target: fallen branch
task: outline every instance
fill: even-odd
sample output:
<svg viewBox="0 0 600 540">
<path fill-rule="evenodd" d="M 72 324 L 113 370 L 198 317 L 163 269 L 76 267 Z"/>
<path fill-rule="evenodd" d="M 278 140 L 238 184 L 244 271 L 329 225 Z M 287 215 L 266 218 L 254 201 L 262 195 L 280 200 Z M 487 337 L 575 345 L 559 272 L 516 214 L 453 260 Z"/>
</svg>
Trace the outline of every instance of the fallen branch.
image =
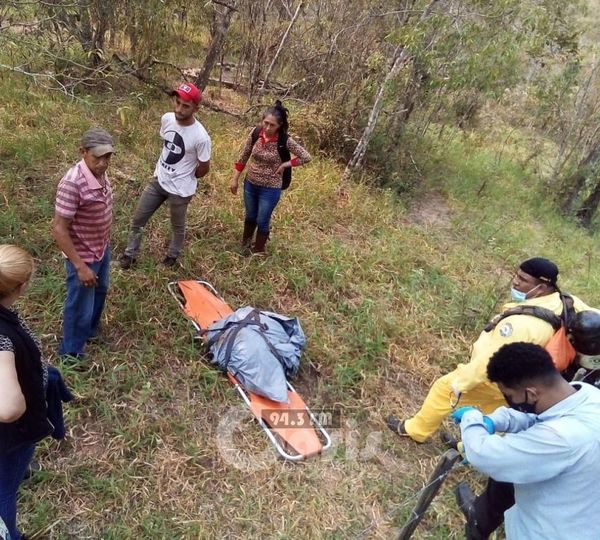
<svg viewBox="0 0 600 540">
<path fill-rule="evenodd" d="M 123 72 L 136 78 L 147 85 L 157 88 L 169 95 L 172 90 L 170 87 L 145 75 L 139 68 L 135 68 L 128 60 L 123 59 L 117 54 L 113 52 L 112 59 Z M 178 67 L 172 64 L 155 60 L 153 60 L 154 63 L 167 65 L 176 69 L 180 69 Z"/>
<path fill-rule="evenodd" d="M 233 111 L 225 108 L 217 104 L 205 96 L 202 97 L 201 105 L 214 111 L 223 113 L 237 118 L 241 118 L 242 114 Z"/>
<path fill-rule="evenodd" d="M 170 95 L 172 88 L 159 81 L 155 80 L 131 65 L 129 62 L 121 58 L 117 54 L 113 54 L 113 58 L 124 71 L 144 83 L 159 89 L 165 93 Z M 223 107 L 219 105 L 204 95 L 201 104 L 203 106 L 212 110 L 240 118 L 241 114 Z M 174 68 L 181 74 L 182 78 L 186 79 L 189 75 L 185 70 L 172 63 L 153 59 L 150 65 L 163 65 Z"/>
</svg>

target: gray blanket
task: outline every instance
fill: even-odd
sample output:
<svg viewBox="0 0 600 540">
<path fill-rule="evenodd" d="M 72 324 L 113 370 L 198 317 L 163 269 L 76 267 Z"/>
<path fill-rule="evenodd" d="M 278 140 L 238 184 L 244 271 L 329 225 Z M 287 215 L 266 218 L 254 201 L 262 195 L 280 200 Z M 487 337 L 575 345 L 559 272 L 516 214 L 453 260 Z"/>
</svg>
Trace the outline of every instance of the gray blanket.
<svg viewBox="0 0 600 540">
<path fill-rule="evenodd" d="M 300 356 L 306 344 L 305 336 L 298 319 L 270 312 L 260 311 L 252 307 L 243 307 L 231 315 L 211 325 L 208 332 L 208 342 L 212 363 L 225 372 L 230 371 L 245 389 L 275 401 L 288 402 L 286 378 L 295 376 L 299 370 Z"/>
</svg>

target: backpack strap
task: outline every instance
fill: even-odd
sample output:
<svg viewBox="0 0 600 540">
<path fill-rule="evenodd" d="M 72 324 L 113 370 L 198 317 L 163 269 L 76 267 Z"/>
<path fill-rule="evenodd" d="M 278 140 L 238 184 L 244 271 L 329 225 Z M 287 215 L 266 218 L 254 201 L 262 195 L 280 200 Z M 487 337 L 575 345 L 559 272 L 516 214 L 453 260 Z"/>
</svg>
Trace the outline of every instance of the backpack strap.
<svg viewBox="0 0 600 540">
<path fill-rule="evenodd" d="M 238 334 L 244 327 L 255 326 L 258 333 L 262 338 L 271 352 L 283 366 L 285 362 L 281 355 L 264 333 L 268 328 L 260 319 L 260 311 L 256 309 L 252 309 L 244 318 L 238 321 L 228 321 L 223 327 L 211 329 L 210 331 L 216 331 L 215 335 L 208 341 L 207 345 L 210 349 L 223 335 L 226 343 L 224 357 L 225 363 L 228 365 L 231 359 L 234 344 Z"/>
<path fill-rule="evenodd" d="M 282 163 L 291 160 L 291 154 L 287 146 L 288 138 L 288 134 L 280 131 L 279 133 L 277 146 L 279 155 Z M 288 188 L 291 182 L 292 176 L 292 168 L 290 167 L 284 169 L 282 177 L 282 189 L 284 190 Z"/>
<path fill-rule="evenodd" d="M 288 134 L 280 131 L 278 137 L 278 142 L 277 144 L 278 152 L 282 161 L 282 162 L 289 161 L 291 157 L 291 155 L 287 146 Z"/>
<path fill-rule="evenodd" d="M 561 319 L 564 326 L 568 328 L 573 317 L 575 316 L 576 312 L 574 308 L 574 301 L 573 297 L 566 293 L 560 292 L 560 297 L 563 304 L 563 310 L 561 315 Z"/>
<path fill-rule="evenodd" d="M 519 306 L 505 311 L 495 317 L 485 326 L 484 331 L 489 332 L 493 330 L 503 319 L 515 315 L 529 315 L 545 321 L 551 325 L 555 332 L 562 326 L 561 318 L 549 309 L 536 306 Z"/>
<path fill-rule="evenodd" d="M 505 311 L 495 317 L 485 326 L 484 331 L 489 332 L 493 330 L 503 319 L 513 315 L 529 315 L 545 321 L 551 325 L 555 332 L 559 330 L 561 326 L 567 327 L 570 320 L 575 314 L 573 297 L 565 293 L 560 293 L 560 297 L 563 305 L 563 309 L 561 315 L 559 316 L 549 309 L 537 306 L 518 306 Z"/>
<path fill-rule="evenodd" d="M 259 126 L 258 126 L 254 128 L 251 134 L 252 147 L 253 146 L 256 144 L 256 143 L 259 137 L 261 129 L 263 129 Z"/>
</svg>

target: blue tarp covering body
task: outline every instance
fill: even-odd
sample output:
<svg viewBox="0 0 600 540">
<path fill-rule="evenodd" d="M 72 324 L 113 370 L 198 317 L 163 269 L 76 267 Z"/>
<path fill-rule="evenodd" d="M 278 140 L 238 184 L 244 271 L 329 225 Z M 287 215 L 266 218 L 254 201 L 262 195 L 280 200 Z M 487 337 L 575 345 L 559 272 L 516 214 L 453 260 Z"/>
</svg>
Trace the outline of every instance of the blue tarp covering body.
<svg viewBox="0 0 600 540">
<path fill-rule="evenodd" d="M 286 378 L 295 376 L 299 370 L 300 357 L 306 343 L 306 338 L 297 318 L 292 318 L 271 312 L 259 311 L 252 307 L 243 307 L 227 317 L 211 325 L 208 331 L 208 342 L 213 364 L 223 371 L 230 371 L 245 389 L 275 401 L 287 402 Z"/>
</svg>

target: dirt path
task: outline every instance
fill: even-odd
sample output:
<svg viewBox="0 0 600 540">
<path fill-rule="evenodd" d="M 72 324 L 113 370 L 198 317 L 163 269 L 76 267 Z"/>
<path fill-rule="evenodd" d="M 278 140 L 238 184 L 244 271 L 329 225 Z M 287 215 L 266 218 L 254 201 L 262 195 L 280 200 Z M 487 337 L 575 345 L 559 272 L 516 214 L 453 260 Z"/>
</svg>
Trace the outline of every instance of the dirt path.
<svg viewBox="0 0 600 540">
<path fill-rule="evenodd" d="M 436 192 L 428 192 L 415 201 L 411 207 L 408 214 L 408 219 L 411 223 L 426 226 L 435 226 L 444 228 L 450 226 L 450 211 L 447 202 L 441 194 Z"/>
</svg>

